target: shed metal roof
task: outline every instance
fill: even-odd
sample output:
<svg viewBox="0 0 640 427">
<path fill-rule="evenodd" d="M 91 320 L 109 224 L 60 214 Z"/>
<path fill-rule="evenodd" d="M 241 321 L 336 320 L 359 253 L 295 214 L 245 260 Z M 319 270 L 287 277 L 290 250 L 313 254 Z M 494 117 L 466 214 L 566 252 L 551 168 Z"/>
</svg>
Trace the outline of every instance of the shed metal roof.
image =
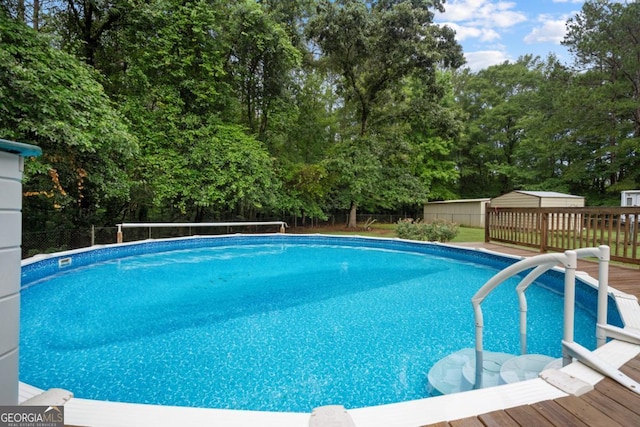
<svg viewBox="0 0 640 427">
<path fill-rule="evenodd" d="M 550 191 L 534 191 L 516 190 L 513 192 L 529 195 L 540 198 L 585 198 L 582 196 L 580 196 L 562 193 Z"/>
<path fill-rule="evenodd" d="M 476 202 L 486 202 L 490 201 L 490 198 L 477 198 L 475 199 L 458 199 L 452 200 L 438 201 L 434 201 L 426 202 L 426 204 L 448 204 L 455 203 Z"/>
</svg>

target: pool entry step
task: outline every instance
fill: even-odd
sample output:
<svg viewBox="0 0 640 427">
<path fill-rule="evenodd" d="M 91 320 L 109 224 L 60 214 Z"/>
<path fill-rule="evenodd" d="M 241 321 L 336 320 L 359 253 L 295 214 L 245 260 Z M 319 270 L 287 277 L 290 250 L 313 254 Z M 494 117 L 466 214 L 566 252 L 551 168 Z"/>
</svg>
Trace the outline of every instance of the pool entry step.
<svg viewBox="0 0 640 427">
<path fill-rule="evenodd" d="M 554 367 L 561 367 L 562 360 L 539 354 L 529 354 L 517 356 L 506 353 L 485 351 L 483 359 L 483 388 L 512 383 L 535 378 L 544 370 Z M 453 353 L 438 361 L 428 372 L 428 390 L 431 395 L 443 395 L 474 389 L 476 371 L 475 366 L 475 350 L 471 348 L 466 348 Z"/>
<path fill-rule="evenodd" d="M 598 247 L 583 248 L 568 250 L 563 253 L 550 253 L 524 258 L 498 272 L 478 290 L 471 300 L 474 310 L 476 344 L 474 349 L 464 349 L 452 354 L 437 362 L 428 373 L 429 392 L 433 394 L 445 394 L 509 383 L 537 377 L 539 373 L 548 368 L 559 368 L 577 360 L 626 387 L 630 391 L 640 394 L 640 384 L 581 345 L 574 341 L 574 328 L 576 297 L 576 271 L 578 259 L 590 257 L 598 259 L 597 304 L 596 339 L 598 348 L 604 345 L 609 338 L 640 345 L 640 335 L 635 328 L 625 329 L 608 323 L 608 273 L 610 257 L 610 248 L 604 244 Z M 562 354 L 561 363 L 549 357 L 527 353 L 527 306 L 525 291 L 541 275 L 558 266 L 562 266 L 564 271 L 564 296 Z M 485 298 L 498 286 L 510 278 L 517 276 L 522 277 L 515 289 L 519 301 L 520 327 L 520 356 L 510 357 L 501 353 L 484 351 L 483 342 L 484 321 L 481 305 Z"/>
</svg>

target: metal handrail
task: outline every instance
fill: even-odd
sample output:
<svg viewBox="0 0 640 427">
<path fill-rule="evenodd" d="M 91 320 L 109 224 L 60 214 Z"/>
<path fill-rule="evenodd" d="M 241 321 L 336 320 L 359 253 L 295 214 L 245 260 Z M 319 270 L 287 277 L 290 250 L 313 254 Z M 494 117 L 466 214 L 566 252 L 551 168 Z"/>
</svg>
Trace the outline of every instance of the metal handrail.
<svg viewBox="0 0 640 427">
<path fill-rule="evenodd" d="M 613 379 L 629 389 L 640 394 L 640 384 L 596 356 L 590 351 L 574 341 L 575 295 L 575 277 L 578 258 L 595 257 L 599 260 L 596 334 L 598 348 L 602 346 L 609 337 L 640 345 L 640 334 L 607 324 L 608 270 L 610 255 L 610 247 L 603 245 L 597 248 L 584 248 L 566 251 L 562 254 L 545 254 L 523 259 L 497 273 L 478 290 L 472 299 L 474 310 L 476 333 L 476 345 L 475 349 L 476 367 L 474 388 L 482 388 L 483 358 L 483 315 L 480 305 L 493 289 L 509 278 L 531 268 L 535 267 L 516 287 L 520 309 L 520 324 L 521 352 L 526 354 L 526 313 L 527 309 L 524 291 L 542 274 L 558 264 L 562 264 L 565 269 L 563 335 L 562 344 L 563 366 L 568 365 L 575 358 L 601 373 Z"/>
<path fill-rule="evenodd" d="M 214 227 L 218 226 L 222 227 L 243 226 L 280 225 L 280 233 L 284 233 L 286 228 L 288 227 L 287 223 L 283 221 L 256 221 L 252 222 L 235 222 L 195 223 L 125 223 L 117 224 L 117 243 L 122 243 L 123 237 L 122 228 L 153 228 L 186 227 Z"/>
</svg>

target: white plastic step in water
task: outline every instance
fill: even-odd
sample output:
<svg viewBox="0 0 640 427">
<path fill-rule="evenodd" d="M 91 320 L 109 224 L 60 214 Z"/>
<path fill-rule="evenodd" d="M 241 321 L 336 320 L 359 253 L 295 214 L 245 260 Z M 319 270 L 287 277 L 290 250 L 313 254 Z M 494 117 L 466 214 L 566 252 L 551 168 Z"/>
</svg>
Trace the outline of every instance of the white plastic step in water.
<svg viewBox="0 0 640 427">
<path fill-rule="evenodd" d="M 526 354 L 511 358 L 503 363 L 500 369 L 499 376 L 500 384 L 508 384 L 537 378 L 540 373 L 549 366 L 557 364 L 557 359 L 549 356 L 538 354 Z M 559 359 L 560 367 L 563 359 Z"/>
<path fill-rule="evenodd" d="M 463 391 L 471 390 L 475 381 L 475 349 L 471 348 L 466 348 L 453 353 L 438 361 L 430 370 L 427 375 L 428 383 L 428 390 L 431 395 L 439 395 L 455 393 Z M 495 386 L 499 384 L 499 379 L 500 369 L 503 363 L 515 355 L 498 352 L 483 351 L 483 387 Z"/>
<path fill-rule="evenodd" d="M 500 385 L 500 372 L 503 364 L 515 356 L 512 354 L 497 352 L 483 351 L 483 358 L 482 388 L 494 387 L 495 386 Z M 462 369 L 462 379 L 465 389 L 472 389 L 475 383 L 476 369 L 476 362 L 475 357 L 469 361 L 466 362 Z"/>
</svg>

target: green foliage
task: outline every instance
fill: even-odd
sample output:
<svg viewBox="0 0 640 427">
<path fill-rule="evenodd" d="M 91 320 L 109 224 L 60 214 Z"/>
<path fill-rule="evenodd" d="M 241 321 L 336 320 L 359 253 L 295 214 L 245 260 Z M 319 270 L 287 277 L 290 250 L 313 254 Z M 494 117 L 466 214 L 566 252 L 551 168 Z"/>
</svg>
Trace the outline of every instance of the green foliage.
<svg viewBox="0 0 640 427">
<path fill-rule="evenodd" d="M 238 126 L 223 125 L 211 126 L 183 132 L 180 141 L 173 141 L 173 146 L 164 149 L 149 157 L 146 166 L 145 175 L 155 191 L 154 195 L 156 204 L 160 206 L 168 201 L 184 215 L 190 212 L 194 213 L 206 207 L 212 212 L 223 212 L 230 206 L 248 208 L 258 208 L 275 204 L 274 200 L 278 192 L 278 186 L 273 171 L 272 160 L 260 142 L 249 136 Z"/>
<path fill-rule="evenodd" d="M 296 215 L 305 218 L 326 218 L 336 212 L 349 210 L 355 227 L 356 210 L 402 212 L 429 200 L 494 196 L 518 188 L 560 191 L 586 195 L 590 204 L 614 203 L 619 190 L 640 187 L 640 80 L 640 3 L 587 0 L 580 13 L 569 21 L 565 44 L 576 57 L 573 70 L 556 59 L 527 56 L 476 72 L 453 72 L 465 59 L 451 29 L 433 23 L 433 10 L 443 10 L 445 1 L 298 0 L 294 1 L 142 0 L 66 1 L 46 10 L 38 19 L 25 18 L 40 34 L 0 11 L 0 137 L 40 145 L 45 154 L 26 163 L 25 228 L 36 224 L 50 228 L 124 220 L 164 220 Z M 17 8 L 2 8 L 19 17 Z"/>
<path fill-rule="evenodd" d="M 324 165 L 318 164 L 308 164 L 297 163 L 293 164 L 289 164 L 285 172 L 282 199 L 282 207 L 297 216 L 303 217 L 316 218 L 327 220 L 327 215 L 325 209 L 326 194 L 328 185 L 328 172 Z"/>
<path fill-rule="evenodd" d="M 531 127 L 526 127 L 524 122 L 536 104 L 537 96 L 543 77 L 542 69 L 543 63 L 537 58 L 526 56 L 513 63 L 506 63 L 489 67 L 473 75 L 467 71 L 457 78 L 464 84 L 460 89 L 459 99 L 469 118 L 461 151 L 462 156 L 459 163 L 461 170 L 461 189 L 466 197 L 492 196 L 520 188 L 527 181 L 526 173 L 530 170 L 519 163 L 529 160 L 524 156 L 519 157 L 519 150 Z"/>
<path fill-rule="evenodd" d="M 230 50 L 230 57 L 226 67 L 231 83 L 237 90 L 243 103 L 242 120 L 252 132 L 262 135 L 266 132 L 270 113 L 277 112 L 280 105 L 277 101 L 284 93 L 288 86 L 291 73 L 300 63 L 301 54 L 292 43 L 285 29 L 271 18 L 268 12 L 258 3 L 252 0 L 234 2 L 228 10 L 229 15 L 222 30 Z"/>
<path fill-rule="evenodd" d="M 640 32 L 640 2 L 613 2 L 598 0 L 589 0 L 583 6 L 582 11 L 568 22 L 568 32 L 563 42 L 576 57 L 576 66 L 583 71 L 576 75 L 570 88 L 576 101 L 572 106 L 576 117 L 577 137 L 573 143 L 585 147 L 574 165 L 574 182 L 582 181 L 582 190 L 603 193 L 608 186 L 611 192 L 634 188 L 640 184 L 640 109 L 640 40 L 637 36 Z M 578 167 L 588 172 L 587 176 L 580 177 Z"/>
<path fill-rule="evenodd" d="M 396 126 L 398 112 L 411 112 L 401 95 L 408 79 L 419 79 L 426 88 L 425 92 L 435 93 L 436 70 L 440 67 L 459 67 L 463 61 L 461 48 L 454 39 L 454 34 L 449 28 L 433 25 L 431 7 L 442 8 L 441 2 L 368 2 L 359 0 L 331 1 L 319 1 L 317 13 L 310 21 L 307 28 L 310 39 L 320 47 L 324 59 L 329 68 L 340 75 L 339 88 L 344 101 L 345 128 L 341 129 L 341 136 L 330 160 L 334 170 L 341 175 L 333 189 L 335 205 L 350 209 L 349 227 L 355 227 L 355 214 L 358 207 L 378 206 L 386 208 L 407 202 L 410 194 L 414 195 L 413 202 L 424 198 L 427 190 L 416 172 L 417 166 L 406 154 L 413 151 L 408 136 L 410 129 L 405 116 Z M 395 111 L 387 110 L 390 105 Z"/>
<path fill-rule="evenodd" d="M 423 222 L 420 220 L 407 219 L 399 221 L 396 225 L 395 229 L 397 236 L 404 239 L 424 241 L 429 241 L 448 242 L 455 238 L 458 233 L 458 225 L 443 220 L 437 219 L 430 223 Z"/>
<path fill-rule="evenodd" d="M 0 134 L 5 138 L 37 145 L 42 148 L 44 155 L 26 163 L 25 190 L 28 197 L 25 203 L 25 217 L 30 218 L 32 206 L 50 211 L 42 213 L 45 218 L 57 215 L 72 223 L 79 223 L 100 220 L 94 216 L 107 205 L 116 201 L 123 202 L 128 198 L 131 181 L 128 164 L 137 152 L 136 138 L 130 133 L 127 122 L 108 99 L 94 72 L 76 59 L 52 47 L 50 39 L 0 13 Z"/>
<path fill-rule="evenodd" d="M 636 2 L 615 2 L 592 0 L 584 3 L 582 11 L 568 22 L 568 33 L 563 42 L 575 56 L 574 70 L 564 66 L 552 55 L 545 61 L 527 56 L 514 63 L 507 62 L 475 73 L 465 71 L 457 76 L 456 86 L 458 97 L 469 117 L 463 143 L 460 147 L 458 165 L 460 169 L 459 194 L 467 197 L 494 196 L 515 189 L 521 188 L 566 192 L 586 196 L 589 204 L 614 204 L 619 191 L 640 186 L 640 115 L 638 109 L 640 98 L 640 40 L 635 36 L 640 30 L 640 4 Z"/>
</svg>

